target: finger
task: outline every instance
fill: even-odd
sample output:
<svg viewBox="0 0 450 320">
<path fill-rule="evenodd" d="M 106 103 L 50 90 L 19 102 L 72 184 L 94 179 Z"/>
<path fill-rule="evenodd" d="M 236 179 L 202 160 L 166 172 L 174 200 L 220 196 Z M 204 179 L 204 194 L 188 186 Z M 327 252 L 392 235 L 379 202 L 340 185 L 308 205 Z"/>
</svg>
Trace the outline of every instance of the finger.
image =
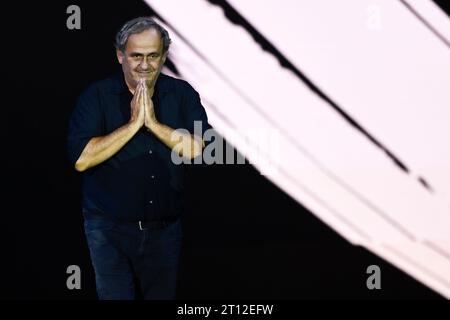
<svg viewBox="0 0 450 320">
<path fill-rule="evenodd" d="M 143 83 L 141 83 L 139 94 L 138 101 L 141 106 L 145 103 L 145 87 Z"/>
<path fill-rule="evenodd" d="M 134 102 L 137 98 L 139 91 L 139 81 L 134 89 L 133 96 L 133 100 Z"/>
<path fill-rule="evenodd" d="M 142 80 L 139 80 L 138 84 L 136 88 L 136 89 L 138 92 L 142 92 Z"/>
<path fill-rule="evenodd" d="M 135 93 L 132 101 L 131 106 L 134 111 L 132 112 L 134 112 L 138 111 L 141 107 L 140 105 L 141 103 L 142 91 L 138 85 L 135 90 Z"/>
<path fill-rule="evenodd" d="M 146 82 L 142 82 L 141 93 L 142 97 L 142 101 L 144 104 L 147 103 L 147 87 L 145 83 Z"/>
<path fill-rule="evenodd" d="M 136 88 L 135 95 L 137 101 L 139 101 L 139 100 L 142 95 L 142 83 L 140 80 Z"/>
<path fill-rule="evenodd" d="M 143 91 L 144 91 L 145 86 L 145 82 L 144 79 L 141 79 L 140 82 L 140 90 Z"/>
<path fill-rule="evenodd" d="M 149 91 L 147 86 L 145 83 L 144 88 L 144 93 L 143 93 L 145 98 L 145 102 L 147 106 L 149 102 L 149 100 L 148 102 L 149 98 Z"/>
<path fill-rule="evenodd" d="M 148 102 L 151 103 L 151 100 L 154 93 L 154 87 L 145 86 L 146 88 L 145 92 Z"/>
<path fill-rule="evenodd" d="M 145 82 L 146 81 L 142 81 L 141 85 L 142 83 L 142 89 L 145 93 L 146 92 L 147 86 Z"/>
</svg>

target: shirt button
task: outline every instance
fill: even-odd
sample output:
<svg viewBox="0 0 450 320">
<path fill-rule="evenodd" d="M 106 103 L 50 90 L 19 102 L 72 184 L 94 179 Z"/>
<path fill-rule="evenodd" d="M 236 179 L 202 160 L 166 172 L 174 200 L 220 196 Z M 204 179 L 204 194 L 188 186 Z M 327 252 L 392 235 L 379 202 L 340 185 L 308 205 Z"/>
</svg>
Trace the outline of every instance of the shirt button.
<svg viewBox="0 0 450 320">
<path fill-rule="evenodd" d="M 149 203 L 152 204 L 153 202 L 153 200 L 150 200 Z"/>
<path fill-rule="evenodd" d="M 156 177 L 153 175 L 151 175 L 151 178 L 154 179 Z"/>
<path fill-rule="evenodd" d="M 149 150 L 149 154 L 152 154 L 152 150 Z"/>
</svg>

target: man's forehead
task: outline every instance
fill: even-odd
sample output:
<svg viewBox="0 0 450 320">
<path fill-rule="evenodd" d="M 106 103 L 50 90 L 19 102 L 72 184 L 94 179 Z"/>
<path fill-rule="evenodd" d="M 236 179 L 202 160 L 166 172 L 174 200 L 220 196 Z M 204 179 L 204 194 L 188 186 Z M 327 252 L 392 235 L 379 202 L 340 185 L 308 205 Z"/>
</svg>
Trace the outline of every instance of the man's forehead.
<svg viewBox="0 0 450 320">
<path fill-rule="evenodd" d="M 142 42 L 137 43 L 129 41 L 128 40 L 126 47 L 126 51 L 128 52 L 132 52 L 145 54 L 152 53 L 159 53 L 161 52 L 163 47 L 161 43 L 140 43 Z"/>
<path fill-rule="evenodd" d="M 136 34 L 132 34 L 128 37 L 127 44 L 127 45 L 134 46 L 148 47 L 151 46 L 157 47 L 161 46 L 163 41 L 162 40 L 161 36 L 157 30 L 150 29 Z"/>
<path fill-rule="evenodd" d="M 128 46 L 127 44 L 126 52 L 130 54 L 133 53 L 140 54 L 144 54 L 161 53 L 162 49 L 161 47 L 157 46 Z"/>
</svg>

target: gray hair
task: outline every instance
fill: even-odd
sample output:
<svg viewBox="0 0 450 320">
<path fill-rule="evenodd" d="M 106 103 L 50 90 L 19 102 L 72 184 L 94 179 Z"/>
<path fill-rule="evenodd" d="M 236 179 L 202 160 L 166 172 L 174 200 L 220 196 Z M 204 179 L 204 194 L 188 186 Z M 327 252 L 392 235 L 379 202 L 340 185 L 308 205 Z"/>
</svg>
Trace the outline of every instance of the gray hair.
<svg viewBox="0 0 450 320">
<path fill-rule="evenodd" d="M 157 30 L 160 34 L 161 38 L 163 42 L 163 54 L 167 52 L 171 43 L 168 31 L 159 24 L 151 17 L 139 17 L 129 21 L 124 24 L 116 35 L 115 40 L 115 48 L 124 52 L 125 50 L 127 41 L 130 35 L 137 34 L 149 29 L 153 29 Z"/>
</svg>

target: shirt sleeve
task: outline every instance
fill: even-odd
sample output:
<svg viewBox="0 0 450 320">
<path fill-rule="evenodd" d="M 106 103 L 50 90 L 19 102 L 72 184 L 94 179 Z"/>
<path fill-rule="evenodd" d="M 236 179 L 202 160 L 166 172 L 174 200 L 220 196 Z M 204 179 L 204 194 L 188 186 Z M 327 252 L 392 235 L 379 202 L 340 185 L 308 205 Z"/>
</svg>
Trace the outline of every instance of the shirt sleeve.
<svg viewBox="0 0 450 320">
<path fill-rule="evenodd" d="M 77 101 L 74 109 L 69 120 L 67 145 L 70 164 L 74 167 L 76 162 L 87 144 L 91 138 L 103 135 L 102 124 L 102 119 L 103 119 L 100 107 L 97 91 L 95 87 L 91 86 L 80 95 Z"/>
<path fill-rule="evenodd" d="M 192 134 L 198 135 L 203 139 L 204 134 L 207 130 L 212 128 L 208 121 L 207 114 L 201 102 L 200 97 L 198 93 L 189 83 L 186 92 L 186 101 L 184 111 L 185 128 Z M 205 140 L 205 145 L 207 142 Z"/>
</svg>

